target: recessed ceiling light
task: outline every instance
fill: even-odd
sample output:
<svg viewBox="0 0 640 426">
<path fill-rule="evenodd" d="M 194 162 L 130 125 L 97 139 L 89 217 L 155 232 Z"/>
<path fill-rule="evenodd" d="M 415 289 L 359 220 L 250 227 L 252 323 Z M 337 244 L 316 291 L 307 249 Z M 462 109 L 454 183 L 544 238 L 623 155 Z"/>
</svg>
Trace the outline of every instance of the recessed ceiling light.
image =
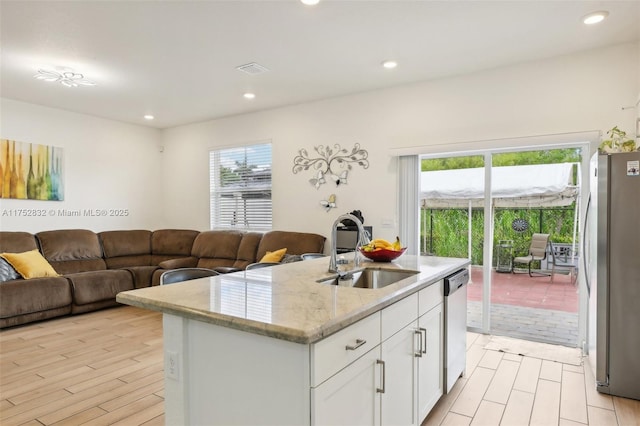
<svg viewBox="0 0 640 426">
<path fill-rule="evenodd" d="M 146 114 L 145 116 L 144 114 L 144 119 L 147 120 L 153 120 L 155 117 L 154 116 L 150 114 Z"/>
<path fill-rule="evenodd" d="M 382 62 L 382 66 L 387 69 L 392 69 L 397 67 L 397 62 L 392 60 L 387 60 Z"/>
<path fill-rule="evenodd" d="M 303 4 L 311 6 L 313 5 L 317 5 L 318 4 L 320 0 L 300 0 Z"/>
<path fill-rule="evenodd" d="M 67 87 L 76 87 L 80 85 L 87 86 L 93 86 L 97 84 L 90 80 L 85 79 L 83 74 L 76 73 L 70 68 L 57 67 L 54 69 L 47 69 L 43 68 L 39 69 L 33 77 L 39 80 L 50 82 L 58 82 Z"/>
<path fill-rule="evenodd" d="M 244 98 L 249 99 L 253 99 L 255 98 L 255 94 L 253 93 L 245 93 L 243 96 Z"/>
<path fill-rule="evenodd" d="M 590 25 L 598 23 L 604 20 L 609 14 L 607 11 L 598 11 L 585 16 L 583 19 L 584 24 Z"/>
</svg>

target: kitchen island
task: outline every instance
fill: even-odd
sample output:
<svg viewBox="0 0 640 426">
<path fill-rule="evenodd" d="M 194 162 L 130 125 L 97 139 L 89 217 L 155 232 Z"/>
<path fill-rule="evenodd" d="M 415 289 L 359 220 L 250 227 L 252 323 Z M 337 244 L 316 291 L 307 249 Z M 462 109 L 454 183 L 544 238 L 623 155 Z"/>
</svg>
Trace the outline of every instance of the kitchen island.
<svg viewBox="0 0 640 426">
<path fill-rule="evenodd" d="M 347 281 L 334 285 L 319 282 L 336 276 L 328 271 L 328 258 L 323 258 L 205 278 L 169 285 L 122 292 L 117 297 L 118 302 L 162 312 L 165 362 L 165 418 L 168 425 L 261 424 L 419 424 L 442 394 L 443 278 L 468 265 L 467 259 L 412 256 L 405 255 L 392 263 L 363 262 L 363 268 L 413 271 L 417 273 L 380 289 L 352 288 Z M 341 265 L 343 270 L 353 265 Z"/>
</svg>

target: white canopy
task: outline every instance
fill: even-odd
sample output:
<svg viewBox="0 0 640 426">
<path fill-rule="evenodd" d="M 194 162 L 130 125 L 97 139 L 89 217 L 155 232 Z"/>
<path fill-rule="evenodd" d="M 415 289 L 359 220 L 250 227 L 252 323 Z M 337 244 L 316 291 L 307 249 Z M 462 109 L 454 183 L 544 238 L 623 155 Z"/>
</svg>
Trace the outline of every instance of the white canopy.
<svg viewBox="0 0 640 426">
<path fill-rule="evenodd" d="M 492 168 L 492 195 L 494 207 L 520 207 L 529 208 L 563 206 L 568 206 L 575 200 L 579 191 L 578 187 L 572 184 L 572 175 L 573 163 L 506 166 Z M 421 199 L 423 208 L 468 208 L 470 200 L 473 207 L 482 207 L 484 196 L 484 168 L 474 168 L 437 171 L 421 172 Z"/>
</svg>

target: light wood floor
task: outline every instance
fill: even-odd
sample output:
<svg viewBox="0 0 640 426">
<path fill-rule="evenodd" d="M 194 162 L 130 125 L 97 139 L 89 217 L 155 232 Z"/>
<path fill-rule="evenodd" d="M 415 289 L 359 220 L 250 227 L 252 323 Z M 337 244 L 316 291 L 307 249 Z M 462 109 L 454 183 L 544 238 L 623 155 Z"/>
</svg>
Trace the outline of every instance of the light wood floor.
<svg viewBox="0 0 640 426">
<path fill-rule="evenodd" d="M 0 422 L 3 426 L 16 425 L 77 425 L 81 424 L 96 425 L 120 424 L 125 425 L 164 425 L 162 326 L 161 314 L 125 306 L 91 313 L 57 319 L 0 331 Z"/>
<path fill-rule="evenodd" d="M 164 425 L 162 341 L 161 314 L 124 306 L 97 312 L 58 319 L 0 331 L 0 424 L 4 426 L 15 425 L 111 425 Z M 601 395 L 594 391 L 590 369 L 525 357 L 521 357 L 483 349 L 489 337 L 468 332 L 467 375 L 458 381 L 451 394 L 443 397 L 426 420 L 424 425 L 528 425 L 640 425 L 640 402 Z"/>
<path fill-rule="evenodd" d="M 491 337 L 469 332 L 467 336 L 467 363 L 465 376 L 457 381 L 449 395 L 444 395 L 421 426 L 444 425 L 504 425 L 508 426 L 523 425 L 549 425 L 572 426 L 584 425 L 603 426 L 640 426 L 640 401 L 604 395 L 597 392 L 592 372 L 588 364 L 579 366 L 483 349 Z"/>
</svg>

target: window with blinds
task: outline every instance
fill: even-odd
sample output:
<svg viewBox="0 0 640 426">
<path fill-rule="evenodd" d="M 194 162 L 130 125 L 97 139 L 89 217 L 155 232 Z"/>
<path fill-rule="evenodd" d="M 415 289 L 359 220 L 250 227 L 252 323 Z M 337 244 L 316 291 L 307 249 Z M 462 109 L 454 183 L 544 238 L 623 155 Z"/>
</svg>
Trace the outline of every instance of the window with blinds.
<svg viewBox="0 0 640 426">
<path fill-rule="evenodd" d="M 271 169 L 272 162 L 271 143 L 263 143 L 253 145 L 213 150 L 209 151 L 210 185 L 210 221 L 211 229 L 271 230 L 272 225 L 272 209 L 271 190 L 272 186 Z"/>
</svg>

